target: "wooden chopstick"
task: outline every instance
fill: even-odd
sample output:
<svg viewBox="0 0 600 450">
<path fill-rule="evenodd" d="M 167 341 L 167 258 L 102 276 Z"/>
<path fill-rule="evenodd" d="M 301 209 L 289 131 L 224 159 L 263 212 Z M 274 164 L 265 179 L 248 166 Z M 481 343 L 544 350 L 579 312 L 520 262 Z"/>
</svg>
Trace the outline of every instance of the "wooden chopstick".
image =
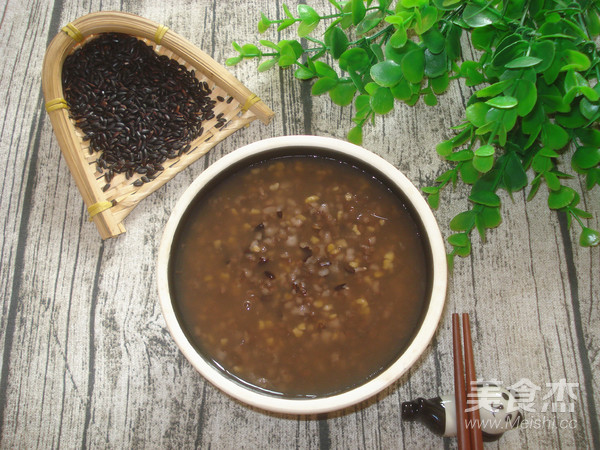
<svg viewBox="0 0 600 450">
<path fill-rule="evenodd" d="M 483 449 L 483 442 L 478 403 L 475 368 L 469 316 L 466 312 L 462 314 L 464 345 L 465 368 L 466 376 L 466 387 L 467 397 L 471 399 L 471 402 L 468 413 L 468 417 L 470 425 L 471 448 L 479 450 Z"/>
<path fill-rule="evenodd" d="M 462 342 L 460 330 L 460 319 L 458 313 L 452 313 L 453 344 L 454 366 L 454 380 L 455 392 L 456 414 L 457 428 L 458 448 L 461 450 L 467 450 L 471 448 L 470 435 L 467 428 L 466 415 L 466 393 L 462 349 Z"/>
</svg>

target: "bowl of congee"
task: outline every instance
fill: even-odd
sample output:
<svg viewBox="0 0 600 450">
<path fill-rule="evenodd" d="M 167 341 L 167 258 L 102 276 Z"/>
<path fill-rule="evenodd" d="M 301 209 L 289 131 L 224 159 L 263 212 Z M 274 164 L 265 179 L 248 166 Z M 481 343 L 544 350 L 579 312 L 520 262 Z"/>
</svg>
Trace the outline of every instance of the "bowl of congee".
<svg viewBox="0 0 600 450">
<path fill-rule="evenodd" d="M 263 140 L 235 150 L 212 164 L 189 186 L 175 206 L 162 236 L 157 265 L 159 299 L 167 326 L 178 347 L 197 371 L 215 386 L 241 402 L 276 413 L 313 414 L 341 409 L 368 399 L 398 380 L 419 358 L 432 339 L 444 307 L 447 280 L 446 256 L 442 237 L 431 210 L 415 186 L 391 164 L 366 149 L 336 139 L 313 136 L 288 136 Z"/>
</svg>

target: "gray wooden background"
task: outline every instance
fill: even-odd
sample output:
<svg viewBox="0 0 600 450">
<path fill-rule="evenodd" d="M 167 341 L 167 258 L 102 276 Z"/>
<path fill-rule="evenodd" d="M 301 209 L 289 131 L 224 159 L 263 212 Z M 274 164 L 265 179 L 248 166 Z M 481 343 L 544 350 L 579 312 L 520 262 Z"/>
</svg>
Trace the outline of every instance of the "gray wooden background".
<svg viewBox="0 0 600 450">
<path fill-rule="evenodd" d="M 432 345 L 409 373 L 375 399 L 351 409 L 317 417 L 279 416 L 244 406 L 216 390 L 191 368 L 169 337 L 158 304 L 154 267 L 161 232 L 177 199 L 196 176 L 213 161 L 239 147 L 265 137 L 292 134 L 313 134 L 343 138 L 350 125 L 350 110 L 336 107 L 326 97 L 310 98 L 310 84 L 294 81 L 291 72 L 274 70 L 258 75 L 252 60 L 230 70 L 277 113 L 269 127 L 256 122 L 222 142 L 212 152 L 140 204 L 126 220 L 127 234 L 102 243 L 93 224 L 88 223 L 83 202 L 61 155 L 43 105 L 40 78 L 45 48 L 63 25 L 87 13 L 102 10 L 124 10 L 160 22 L 192 41 L 220 62 L 234 55 L 230 42 L 257 42 L 259 11 L 278 18 L 283 12 L 275 1 L 143 0 L 4 0 L 0 4 L 0 74 L 0 222 L 3 230 L 0 235 L 0 448 L 337 448 L 454 448 L 456 440 L 438 438 L 419 425 L 401 422 L 400 402 L 419 396 L 434 396 L 452 391 L 451 312 L 471 313 L 478 375 L 510 385 L 526 381 L 540 388 L 526 416 L 531 423 L 486 448 L 600 448 L 599 408 L 600 380 L 600 249 L 581 249 L 565 221 L 546 208 L 545 192 L 528 204 L 523 193 L 504 198 L 504 221 L 483 246 L 476 237 L 472 256 L 459 260 L 450 279 L 446 310 Z M 395 164 L 420 188 L 428 184 L 447 167 L 433 151 L 438 141 L 452 136 L 449 127 L 460 122 L 470 90 L 455 82 L 437 107 L 400 107 L 365 132 L 364 146 Z M 465 190 L 444 193 L 437 217 L 446 236 L 449 218 L 466 207 Z M 596 214 L 590 225 L 599 229 L 600 189 L 584 195 L 583 206 Z M 572 412 L 553 413 L 548 405 L 561 393 Z M 323 12 L 331 8 L 325 0 L 308 2 Z M 570 185 L 583 190 L 582 180 L 575 178 Z M 465 41 L 465 55 L 473 54 Z"/>
</svg>

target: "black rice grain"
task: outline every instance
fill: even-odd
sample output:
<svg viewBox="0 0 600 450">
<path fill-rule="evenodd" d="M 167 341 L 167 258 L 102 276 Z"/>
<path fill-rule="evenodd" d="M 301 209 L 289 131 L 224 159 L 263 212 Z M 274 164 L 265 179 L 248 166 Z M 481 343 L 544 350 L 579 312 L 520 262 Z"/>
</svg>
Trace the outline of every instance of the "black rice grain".
<svg viewBox="0 0 600 450">
<path fill-rule="evenodd" d="M 65 98 L 69 106 L 71 117 L 84 134 L 84 140 L 90 141 L 90 153 L 101 152 L 96 163 L 98 170 L 105 169 L 106 191 L 109 187 L 114 174 L 125 173 L 128 179 L 135 173 L 148 175 L 138 179 L 132 184 L 139 186 L 152 180 L 157 172 L 164 170 L 162 164 L 168 158 L 174 158 L 188 151 L 192 147 L 188 144 L 203 133 L 202 121 L 214 117 L 213 109 L 216 102 L 210 98 L 211 91 L 207 82 L 201 82 L 182 65 L 164 55 L 160 56 L 148 45 L 132 36 L 115 33 L 105 33 L 90 41 L 67 57 L 63 66 L 62 81 Z"/>
</svg>

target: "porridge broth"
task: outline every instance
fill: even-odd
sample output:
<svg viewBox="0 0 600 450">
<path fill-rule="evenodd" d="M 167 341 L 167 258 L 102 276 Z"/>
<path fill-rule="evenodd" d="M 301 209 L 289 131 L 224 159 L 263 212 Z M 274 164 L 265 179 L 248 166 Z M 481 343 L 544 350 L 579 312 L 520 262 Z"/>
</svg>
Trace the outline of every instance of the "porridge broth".
<svg viewBox="0 0 600 450">
<path fill-rule="evenodd" d="M 291 156 L 263 161 L 241 170 L 221 181 L 190 208 L 178 231 L 171 261 L 171 285 L 175 306 L 188 337 L 204 356 L 242 383 L 279 395 L 294 397 L 324 396 L 346 391 L 381 372 L 407 347 L 415 333 L 426 308 L 428 275 L 425 252 L 419 230 L 406 207 L 384 184 L 350 164 L 315 156 Z"/>
</svg>

